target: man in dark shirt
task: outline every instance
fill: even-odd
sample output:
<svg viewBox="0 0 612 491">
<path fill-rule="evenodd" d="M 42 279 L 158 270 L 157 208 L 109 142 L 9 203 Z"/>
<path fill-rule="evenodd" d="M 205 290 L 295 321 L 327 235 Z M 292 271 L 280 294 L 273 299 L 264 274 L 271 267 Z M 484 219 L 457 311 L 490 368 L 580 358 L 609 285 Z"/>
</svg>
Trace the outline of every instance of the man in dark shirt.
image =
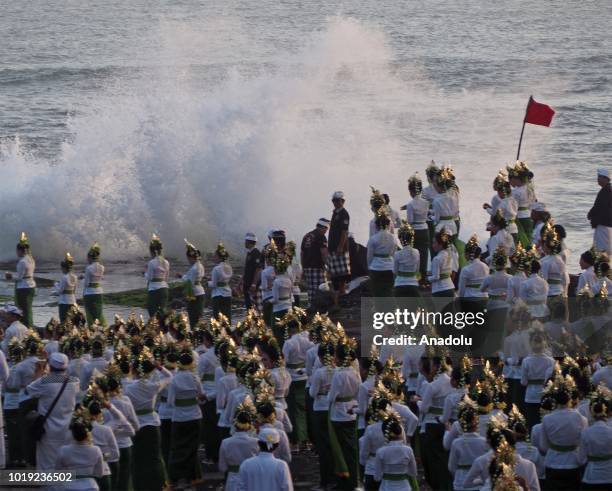
<svg viewBox="0 0 612 491">
<path fill-rule="evenodd" d="M 336 294 L 336 305 L 339 296 L 345 293 L 346 282 L 350 280 L 351 273 L 349 252 L 348 247 L 348 234 L 350 218 L 348 213 L 344 207 L 345 200 L 343 191 L 336 191 L 332 197 L 332 201 L 334 208 L 330 224 L 328 244 L 329 255 L 328 258 L 328 268 Z"/>
<path fill-rule="evenodd" d="M 257 307 L 256 301 L 256 297 L 262 265 L 261 253 L 256 247 L 257 238 L 255 234 L 248 232 L 245 237 L 245 247 L 247 251 L 243 277 L 243 288 L 245 308 Z"/>
<path fill-rule="evenodd" d="M 601 168 L 597 170 L 598 183 L 601 188 L 598 193 L 594 204 L 587 216 L 591 223 L 591 225 L 594 229 L 594 247 L 599 251 L 607 252 L 609 255 L 612 254 L 612 191 L 609 170 Z"/>
<path fill-rule="evenodd" d="M 303 238 L 301 245 L 301 263 L 303 270 L 303 276 L 307 284 L 307 288 L 310 304 L 312 304 L 319 286 L 325 282 L 325 269 L 327 261 L 327 242 L 326 235 L 331 221 L 325 218 L 321 218 L 317 223 L 316 228 L 306 234 Z"/>
</svg>

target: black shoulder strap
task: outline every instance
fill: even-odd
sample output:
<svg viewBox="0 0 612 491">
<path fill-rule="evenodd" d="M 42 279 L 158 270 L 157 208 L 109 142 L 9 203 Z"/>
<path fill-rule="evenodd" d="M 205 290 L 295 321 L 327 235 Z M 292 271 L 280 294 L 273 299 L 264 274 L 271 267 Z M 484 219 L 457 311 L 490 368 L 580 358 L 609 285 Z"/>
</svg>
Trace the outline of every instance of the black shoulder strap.
<svg viewBox="0 0 612 491">
<path fill-rule="evenodd" d="M 59 399 L 63 393 L 70 379 L 70 376 L 68 375 L 65 380 L 64 380 L 60 389 L 58 393 L 43 418 L 43 424 L 44 424 L 51 414 L 55 407 Z"/>
</svg>

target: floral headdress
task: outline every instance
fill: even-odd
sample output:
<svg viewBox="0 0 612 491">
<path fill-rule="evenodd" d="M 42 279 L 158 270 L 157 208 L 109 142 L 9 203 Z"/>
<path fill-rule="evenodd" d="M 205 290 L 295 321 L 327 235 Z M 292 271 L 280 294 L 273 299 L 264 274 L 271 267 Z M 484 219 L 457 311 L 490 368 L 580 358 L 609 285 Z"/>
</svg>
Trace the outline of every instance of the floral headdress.
<svg viewBox="0 0 612 491">
<path fill-rule="evenodd" d="M 406 220 L 402 220 L 401 224 L 397 232 L 398 238 L 403 246 L 413 246 L 414 243 L 415 233 L 413 228 Z"/>
<path fill-rule="evenodd" d="M 423 185 L 422 181 L 417 171 L 416 173 L 411 176 L 408 180 L 408 186 L 409 190 L 413 192 L 415 195 L 419 195 L 422 193 Z"/>
</svg>

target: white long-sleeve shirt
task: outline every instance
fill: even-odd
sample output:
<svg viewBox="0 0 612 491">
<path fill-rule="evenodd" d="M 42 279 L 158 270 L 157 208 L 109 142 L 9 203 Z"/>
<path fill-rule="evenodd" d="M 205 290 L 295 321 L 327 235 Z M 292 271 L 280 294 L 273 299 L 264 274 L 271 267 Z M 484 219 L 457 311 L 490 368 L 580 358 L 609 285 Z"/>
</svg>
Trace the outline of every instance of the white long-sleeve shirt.
<svg viewBox="0 0 612 491">
<path fill-rule="evenodd" d="M 104 460 L 101 449 L 92 443 L 72 443 L 61 447 L 60 446 L 53 470 L 58 471 L 68 470 L 74 472 L 76 477 L 69 485 L 69 490 L 97 490 L 98 486 L 95 478 L 100 478 L 104 476 Z"/>
<path fill-rule="evenodd" d="M 541 400 L 541 395 L 545 384 L 545 380 L 549 377 L 556 361 L 551 357 L 543 353 L 537 353 L 529 356 L 523 359 L 522 365 L 521 384 L 527 387 L 525 393 L 525 402 L 530 403 L 539 403 Z"/>
<path fill-rule="evenodd" d="M 229 491 L 241 491 L 241 482 L 239 476 L 239 469 L 241 464 L 246 460 L 259 454 L 259 446 L 256 438 L 247 432 L 241 431 L 236 431 L 233 435 L 223 440 L 220 447 L 219 454 L 218 468 L 220 472 L 227 473 L 227 477 L 224 490 Z"/>
<path fill-rule="evenodd" d="M 508 288 L 506 297 L 506 301 L 511 305 L 514 304 L 519 297 L 521 283 L 522 284 L 527 278 L 526 274 L 522 271 L 517 271 L 511 278 L 508 283 Z"/>
<path fill-rule="evenodd" d="M 512 196 L 515 200 L 517 204 L 517 218 L 529 218 L 531 211 L 531 207 L 536 201 L 536 197 L 532 186 L 528 184 L 517 187 L 512 188 Z"/>
<path fill-rule="evenodd" d="M 55 283 L 55 289 L 59 297 L 58 303 L 64 305 L 76 305 L 76 291 L 78 280 L 77 276 L 74 273 L 70 272 L 66 274 L 63 274 L 59 282 Z"/>
<path fill-rule="evenodd" d="M 488 294 L 480 289 L 482 284 L 489 275 L 489 267 L 483 262 L 478 259 L 471 259 L 461 270 L 459 278 L 459 287 L 458 296 L 464 298 L 487 298 Z"/>
<path fill-rule="evenodd" d="M 527 305 L 531 315 L 537 318 L 541 318 L 545 317 L 549 314 L 549 310 L 546 304 L 547 300 L 549 285 L 542 277 L 537 274 L 531 274 L 521 285 L 519 291 L 519 296 Z"/>
<path fill-rule="evenodd" d="M 417 470 L 415 457 L 411 447 L 405 444 L 400 440 L 393 440 L 377 450 L 375 460 L 375 468 L 374 479 L 381 482 L 380 491 L 391 491 L 408 490 L 412 488 L 407 481 L 396 481 L 384 479 L 385 474 L 406 475 L 416 477 Z"/>
<path fill-rule="evenodd" d="M 447 373 L 440 373 L 435 376 L 435 379 L 424 388 L 421 402 L 420 400 L 419 410 L 421 422 L 421 433 L 424 433 L 426 425 L 430 423 L 438 423 L 438 419 L 442 416 L 445 398 L 452 390 L 450 383 L 450 378 Z"/>
<path fill-rule="evenodd" d="M 581 466 L 577 450 L 580 444 L 581 437 L 581 433 L 588 425 L 587 420 L 574 409 L 566 408 L 562 408 L 553 411 L 542 418 L 542 429 L 540 441 L 541 449 L 546 452 L 545 461 L 546 468 L 561 469 L 574 469 Z M 573 451 L 570 447 L 574 447 Z"/>
<path fill-rule="evenodd" d="M 418 250 L 410 246 L 406 246 L 394 253 L 393 262 L 393 270 L 395 277 L 394 286 L 418 286 L 418 273 L 420 265 L 420 254 Z"/>
<path fill-rule="evenodd" d="M 515 199 L 511 196 L 500 200 L 497 204 L 495 211 L 493 211 L 493 215 L 498 209 L 501 210 L 503 218 L 508 222 L 507 230 L 510 234 L 514 234 L 518 233 L 518 228 L 516 224 L 517 215 L 518 209 L 518 205 Z M 488 210 L 492 212 L 492 209 Z"/>
<path fill-rule="evenodd" d="M 501 246 L 505 252 L 506 256 L 509 257 L 514 253 L 515 247 L 514 240 L 508 229 L 499 229 L 496 234 L 489 238 L 487 245 L 488 255 L 486 259 L 487 262 L 491 267 L 493 255 L 498 247 Z"/>
<path fill-rule="evenodd" d="M 333 368 L 324 366 L 316 369 L 311 377 L 309 391 L 310 397 L 314 399 L 313 406 L 313 411 L 324 412 L 329 410 L 329 401 L 328 394 L 331 386 L 331 382 L 334 372 Z"/>
<path fill-rule="evenodd" d="M 168 288 L 168 282 L 170 267 L 169 263 L 163 256 L 157 256 L 149 260 L 145 274 L 145 279 L 146 279 L 149 291 L 153 291 L 164 288 Z"/>
<path fill-rule="evenodd" d="M 268 300 L 272 298 L 273 294 L 272 289 L 275 276 L 275 272 L 273 266 L 266 266 L 262 271 L 260 276 L 261 282 L 262 300 Z"/>
<path fill-rule="evenodd" d="M 548 292 L 548 296 L 559 296 L 557 295 L 567 296 L 567 291 L 569 284 L 569 275 L 565 264 L 559 255 L 547 255 L 542 258 L 540 262 L 541 266 L 541 271 L 540 273 L 543 279 L 546 280 L 549 286 Z"/>
<path fill-rule="evenodd" d="M 232 292 L 229 283 L 233 273 L 232 267 L 226 262 L 221 262 L 212 269 L 211 277 L 211 281 L 209 281 L 209 287 L 212 288 L 211 297 L 223 296 L 224 297 L 231 297 Z"/>
<path fill-rule="evenodd" d="M 594 422 L 591 426 L 583 430 L 581 434 L 578 456 L 578 460 L 582 464 L 586 463 L 582 481 L 591 484 L 608 484 L 612 483 L 612 459 L 603 460 L 597 460 L 598 457 L 609 457 L 611 452 L 612 432 L 612 426 L 606 421 L 599 420 Z"/>
<path fill-rule="evenodd" d="M 103 411 L 104 417 L 104 423 L 112 429 L 116 439 L 119 448 L 127 448 L 132 446 L 132 438 L 139 429 L 139 422 L 130 399 L 123 395 L 116 395 L 111 398 L 111 404 L 110 408 Z"/>
<path fill-rule="evenodd" d="M 158 395 L 161 390 L 170 383 L 173 374 L 163 367 L 161 370 L 153 372 L 148 378 L 139 379 L 135 379 L 124 385 L 124 393 L 130 400 L 138 418 L 139 427 L 150 426 L 160 426 L 161 422 L 158 413 L 154 411 L 155 403 Z"/>
<path fill-rule="evenodd" d="M 412 226 L 414 230 L 427 230 L 427 221 L 430 204 L 427 200 L 420 196 L 415 196 L 410 202 L 406 204 L 406 214 L 408 223 Z"/>
<path fill-rule="evenodd" d="M 30 288 L 36 288 L 36 283 L 34 279 L 35 263 L 35 259 L 30 255 L 26 255 L 19 259 L 16 266 L 16 275 L 15 280 L 17 289 Z"/>
<path fill-rule="evenodd" d="M 104 460 L 104 471 L 103 475 L 111 475 L 111 471 L 108 465 L 109 462 L 118 462 L 120 454 L 116 439 L 111 428 L 97 422 L 93 422 L 92 427 L 92 432 L 93 442 L 102 452 Z"/>
<path fill-rule="evenodd" d="M 208 401 L 216 399 L 217 394 L 216 371 L 220 364 L 213 348 L 209 348 L 199 356 L 197 367 L 198 376 L 201 382 L 203 393 Z"/>
<path fill-rule="evenodd" d="M 262 452 L 258 455 L 250 458 L 244 461 L 240 467 L 239 476 L 242 486 L 245 491 L 293 491 L 293 485 L 290 471 L 286 462 L 282 460 L 275 458 L 273 454 L 268 452 Z"/>
<path fill-rule="evenodd" d="M 104 266 L 97 261 L 94 261 L 86 267 L 83 281 L 84 295 L 92 295 L 103 294 L 102 282 L 105 270 Z"/>
<path fill-rule="evenodd" d="M 284 344 L 282 349 L 287 369 L 291 377 L 291 381 L 297 381 L 306 380 L 307 376 L 305 368 L 306 355 L 307 351 L 314 345 L 311 341 L 300 333 L 296 333 L 291 336 Z"/>
<path fill-rule="evenodd" d="M 454 285 L 451 278 L 452 268 L 452 258 L 449 249 L 442 249 L 434 256 L 431 262 L 431 271 L 432 293 L 454 289 Z"/>
<path fill-rule="evenodd" d="M 444 227 L 450 235 L 457 235 L 457 228 L 455 222 L 459 215 L 458 201 L 453 195 L 453 193 L 447 192 L 438 194 L 433 200 L 432 205 L 433 219 L 436 226 L 436 232 L 440 232 Z"/>
<path fill-rule="evenodd" d="M 387 230 L 379 230 L 369 238 L 367 245 L 367 255 L 368 269 L 376 271 L 393 271 L 393 258 L 394 254 L 397 249 L 397 243 L 393 234 Z"/>
<path fill-rule="evenodd" d="M 201 419 L 202 415 L 198 402 L 200 397 L 203 393 L 201 383 L 195 372 L 191 370 L 178 370 L 172 378 L 168 388 L 168 404 L 173 407 L 172 422 L 183 422 L 197 420 Z"/>
<path fill-rule="evenodd" d="M 463 485 L 465 479 L 475 459 L 486 453 L 489 449 L 486 439 L 481 436 L 478 433 L 473 432 L 469 433 L 463 433 L 452 442 L 448 462 L 448 467 L 449 471 L 453 476 L 453 489 L 458 491 L 465 489 Z"/>
<path fill-rule="evenodd" d="M 290 309 L 293 303 L 293 284 L 291 278 L 287 273 L 275 275 L 272 286 L 272 297 L 270 300 L 273 305 L 273 312 L 281 312 Z"/>
<path fill-rule="evenodd" d="M 194 296 L 199 296 L 204 295 L 205 292 L 202 283 L 205 273 L 205 268 L 199 260 L 193 264 L 187 272 L 183 275 L 182 280 L 186 282 L 186 281 L 190 281 L 191 283 Z"/>
<path fill-rule="evenodd" d="M 475 459 L 469 471 L 465 477 L 463 484 L 464 488 L 471 488 L 475 486 L 480 486 L 480 489 L 490 489 L 486 486 L 490 484 L 489 467 L 494 455 L 491 449 L 488 452 Z M 522 477 L 526 480 L 529 491 L 540 491 L 540 486 L 535 465 L 530 461 L 524 459 L 519 455 L 515 455 L 515 474 Z"/>
<path fill-rule="evenodd" d="M 356 400 L 360 382 L 359 376 L 352 367 L 338 367 L 334 373 L 332 379 L 328 397 L 330 404 L 330 420 L 339 422 L 354 421 L 357 415 L 352 414 L 352 409 L 358 405 Z"/>
</svg>

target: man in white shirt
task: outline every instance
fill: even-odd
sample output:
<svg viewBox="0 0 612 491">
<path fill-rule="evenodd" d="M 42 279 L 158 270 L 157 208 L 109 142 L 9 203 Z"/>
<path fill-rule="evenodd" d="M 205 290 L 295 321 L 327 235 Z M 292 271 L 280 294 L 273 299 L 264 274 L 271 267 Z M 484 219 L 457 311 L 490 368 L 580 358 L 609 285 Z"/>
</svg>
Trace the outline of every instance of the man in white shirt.
<svg viewBox="0 0 612 491">
<path fill-rule="evenodd" d="M 275 457 L 272 453 L 278 448 L 280 441 L 280 437 L 278 431 L 272 428 L 263 428 L 258 435 L 258 441 L 260 449 L 259 454 L 246 460 L 240 465 L 239 475 L 244 491 L 293 491 L 293 487 L 290 470 L 286 462 Z"/>
</svg>

